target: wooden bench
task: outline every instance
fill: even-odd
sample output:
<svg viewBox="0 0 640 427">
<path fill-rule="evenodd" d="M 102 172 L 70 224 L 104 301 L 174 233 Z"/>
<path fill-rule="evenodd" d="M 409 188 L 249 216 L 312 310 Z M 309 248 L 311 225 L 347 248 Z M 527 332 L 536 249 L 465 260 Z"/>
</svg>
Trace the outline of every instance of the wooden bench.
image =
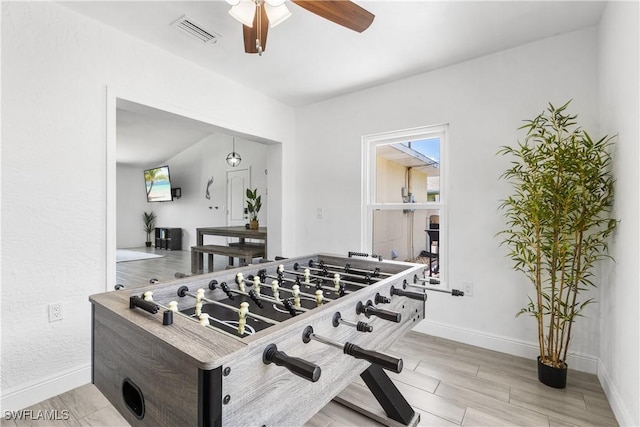
<svg viewBox="0 0 640 427">
<path fill-rule="evenodd" d="M 213 245 L 191 246 L 191 272 L 194 274 L 204 270 L 203 257 L 199 256 L 202 254 L 208 254 L 208 271 L 212 273 L 214 264 L 214 255 L 223 255 L 229 257 L 229 265 L 234 265 L 234 257 L 239 258 L 241 265 L 248 260 L 250 261 L 254 258 L 265 256 L 265 245 L 256 243 L 245 243 L 241 244 L 235 243 L 229 246 L 221 245 Z"/>
</svg>

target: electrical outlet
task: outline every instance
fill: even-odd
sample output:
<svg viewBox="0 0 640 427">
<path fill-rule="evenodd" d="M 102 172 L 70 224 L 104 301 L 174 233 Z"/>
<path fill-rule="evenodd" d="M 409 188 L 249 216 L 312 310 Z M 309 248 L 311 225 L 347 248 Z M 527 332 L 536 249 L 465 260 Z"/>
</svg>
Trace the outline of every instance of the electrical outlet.
<svg viewBox="0 0 640 427">
<path fill-rule="evenodd" d="M 49 322 L 53 322 L 55 321 L 62 320 L 62 308 L 61 303 L 53 303 L 55 304 L 50 304 L 48 305 L 49 315 Z"/>
<path fill-rule="evenodd" d="M 469 282 L 462 282 L 462 291 L 464 292 L 464 296 L 466 297 L 469 296 L 473 296 L 473 283 Z"/>
</svg>

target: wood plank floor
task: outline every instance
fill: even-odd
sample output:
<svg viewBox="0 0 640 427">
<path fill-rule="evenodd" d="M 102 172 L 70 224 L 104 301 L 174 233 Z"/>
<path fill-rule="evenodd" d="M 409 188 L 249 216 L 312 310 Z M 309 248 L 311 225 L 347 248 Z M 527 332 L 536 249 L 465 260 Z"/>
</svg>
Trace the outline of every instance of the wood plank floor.
<svg viewBox="0 0 640 427">
<path fill-rule="evenodd" d="M 390 353 L 403 358 L 404 370 L 399 374 L 389 374 L 398 388 L 421 417 L 420 426 L 618 426 L 596 375 L 569 370 L 567 389 L 561 390 L 547 387 L 537 382 L 536 361 L 513 356 L 415 332 L 410 332 L 392 346 Z M 90 426 L 113 427 L 129 425 L 93 385 L 88 384 L 27 408 L 33 411 L 52 409 L 69 411 L 69 419 L 57 421 L 18 421 L 2 419 L 1 426 Z M 172 279 L 175 272 L 188 272 L 190 263 L 188 251 L 169 252 L 165 258 L 118 263 L 118 281 L 128 287 L 135 287 L 148 283 L 150 276 L 163 281 Z M 376 423 L 332 401 L 308 421 L 305 427 L 380 426 Z M 348 387 L 344 393 L 375 409 L 378 405 L 362 381 L 358 380 Z M 221 263 L 223 269 L 227 261 L 223 259 Z"/>
</svg>

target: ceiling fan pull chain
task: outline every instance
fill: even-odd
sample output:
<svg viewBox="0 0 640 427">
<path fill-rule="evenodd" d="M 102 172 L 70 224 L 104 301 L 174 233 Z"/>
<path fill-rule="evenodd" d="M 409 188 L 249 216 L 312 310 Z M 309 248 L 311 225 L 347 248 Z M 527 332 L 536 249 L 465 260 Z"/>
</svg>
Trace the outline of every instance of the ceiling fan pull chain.
<svg viewBox="0 0 640 427">
<path fill-rule="evenodd" d="M 262 32 L 262 10 L 259 8 L 263 7 L 263 0 L 256 0 L 257 25 L 256 49 L 260 57 L 263 53 L 262 44 L 260 39 Z"/>
</svg>

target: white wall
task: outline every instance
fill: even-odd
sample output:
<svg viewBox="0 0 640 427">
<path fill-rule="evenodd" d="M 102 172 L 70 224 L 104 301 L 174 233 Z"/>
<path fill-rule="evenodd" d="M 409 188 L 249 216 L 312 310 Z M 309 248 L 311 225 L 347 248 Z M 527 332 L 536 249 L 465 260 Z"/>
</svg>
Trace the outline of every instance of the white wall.
<svg viewBox="0 0 640 427">
<path fill-rule="evenodd" d="M 126 165 L 117 165 L 117 177 L 116 186 L 117 198 L 116 202 L 117 232 L 116 239 L 118 248 L 131 248 L 144 246 L 146 241 L 146 234 L 143 229 L 142 216 L 142 212 L 149 210 L 147 205 L 144 179 L 143 174 L 144 168 Z"/>
<path fill-rule="evenodd" d="M 237 132 L 282 142 L 276 153 L 288 162 L 292 160 L 291 147 L 294 131 L 294 113 L 291 108 L 229 80 L 50 2 L 2 2 L 2 228 L 2 362 L 1 371 L 2 409 L 19 409 L 90 381 L 90 306 L 88 296 L 112 287 L 106 282 L 107 268 L 106 240 L 107 88 L 133 96 L 129 100 L 152 99 L 194 114 L 208 122 Z M 61 301 L 64 320 L 48 324 L 47 304 Z M 290 221 L 291 211 L 282 211 L 281 217 L 275 218 L 274 233 L 279 231 L 281 222 Z M 290 179 L 290 169 L 283 168 L 282 181 Z M 280 191 L 284 204 L 288 203 L 289 192 Z"/>
<path fill-rule="evenodd" d="M 611 254 L 616 260 L 615 266 L 601 280 L 600 364 L 598 374 L 619 422 L 623 425 L 640 426 L 640 352 L 639 277 L 640 203 L 638 166 L 640 162 L 639 140 L 640 92 L 639 65 L 640 61 L 639 2 L 609 2 L 601 22 L 599 32 L 599 80 L 598 84 L 600 123 L 602 134 L 618 134 L 614 156 L 614 167 L 616 178 L 614 215 L 620 222 L 611 246 Z"/>
<path fill-rule="evenodd" d="M 226 172 L 235 169 L 226 164 L 226 156 L 230 150 L 230 136 L 214 134 L 165 162 L 170 166 L 173 187 L 181 186 L 183 193 L 182 198 L 169 203 L 148 204 L 158 215 L 157 225 L 165 227 L 179 227 L 183 229 L 183 251 L 196 244 L 196 228 L 201 227 L 226 225 L 227 196 L 226 191 Z M 259 217 L 262 224 L 267 224 L 268 197 L 267 192 L 267 175 L 263 174 L 267 167 L 267 145 L 246 141 L 236 138 L 236 151 L 241 154 L 242 162 L 237 168 L 251 168 L 251 188 L 257 188 L 264 201 Z M 210 188 L 210 199 L 204 198 L 208 177 L 213 177 L 214 181 Z M 225 244 L 224 239 L 218 243 Z M 215 243 L 212 238 L 211 243 Z"/>
<path fill-rule="evenodd" d="M 119 165 L 117 169 L 117 248 L 142 247 L 147 238 L 143 230 L 141 216 L 143 211 L 153 211 L 157 214 L 156 227 L 183 228 L 182 249 L 187 250 L 196 243 L 196 228 L 201 227 L 226 225 L 226 172 L 234 169 L 227 164 L 226 157 L 231 148 L 231 137 L 223 134 L 212 134 L 175 156 L 160 163 L 169 165 L 173 189 L 179 186 L 182 190 L 182 197 L 171 202 L 150 203 L 146 201 L 143 174 L 144 167 L 135 167 Z M 236 138 L 236 151 L 242 155 L 242 161 L 238 169 L 251 168 L 251 188 L 257 188 L 262 197 L 263 205 L 258 217 L 263 225 L 268 223 L 268 213 L 267 175 L 263 172 L 269 168 L 267 156 L 268 147 L 263 144 Z M 214 180 L 210 188 L 210 199 L 205 198 L 208 178 L 213 176 Z"/>
<path fill-rule="evenodd" d="M 497 178 L 508 166 L 508 159 L 495 155 L 501 145 L 513 144 L 524 134 L 517 130 L 523 119 L 533 118 L 544 109 L 549 101 L 560 105 L 573 97 L 571 111 L 578 113 L 584 128 L 597 130 L 596 85 L 596 29 L 588 29 L 548 39 L 300 109 L 296 121 L 296 158 L 310 160 L 297 163 L 298 189 L 297 232 L 296 251 L 301 254 L 322 251 L 342 253 L 359 248 L 361 224 L 361 137 L 366 135 L 449 122 L 448 173 L 448 208 L 449 246 L 444 249 L 449 259 L 449 278 L 451 287 L 460 289 L 463 281 L 474 283 L 474 296 L 466 298 L 455 298 L 434 292 L 427 303 L 428 318 L 418 326 L 420 330 L 534 358 L 537 353 L 535 322 L 529 318 L 514 318 L 515 313 L 526 304 L 529 287 L 522 275 L 515 272 L 495 234 L 505 223 L 498 211 L 499 201 L 509 193 L 508 185 Z M 569 360 L 570 367 L 595 372 L 599 350 L 598 308 L 591 308 L 586 319 L 579 320 L 572 349 L 579 356 Z M 325 219 L 316 219 L 316 207 L 325 207 Z M 314 162 L 320 147 L 328 161 Z"/>
</svg>

